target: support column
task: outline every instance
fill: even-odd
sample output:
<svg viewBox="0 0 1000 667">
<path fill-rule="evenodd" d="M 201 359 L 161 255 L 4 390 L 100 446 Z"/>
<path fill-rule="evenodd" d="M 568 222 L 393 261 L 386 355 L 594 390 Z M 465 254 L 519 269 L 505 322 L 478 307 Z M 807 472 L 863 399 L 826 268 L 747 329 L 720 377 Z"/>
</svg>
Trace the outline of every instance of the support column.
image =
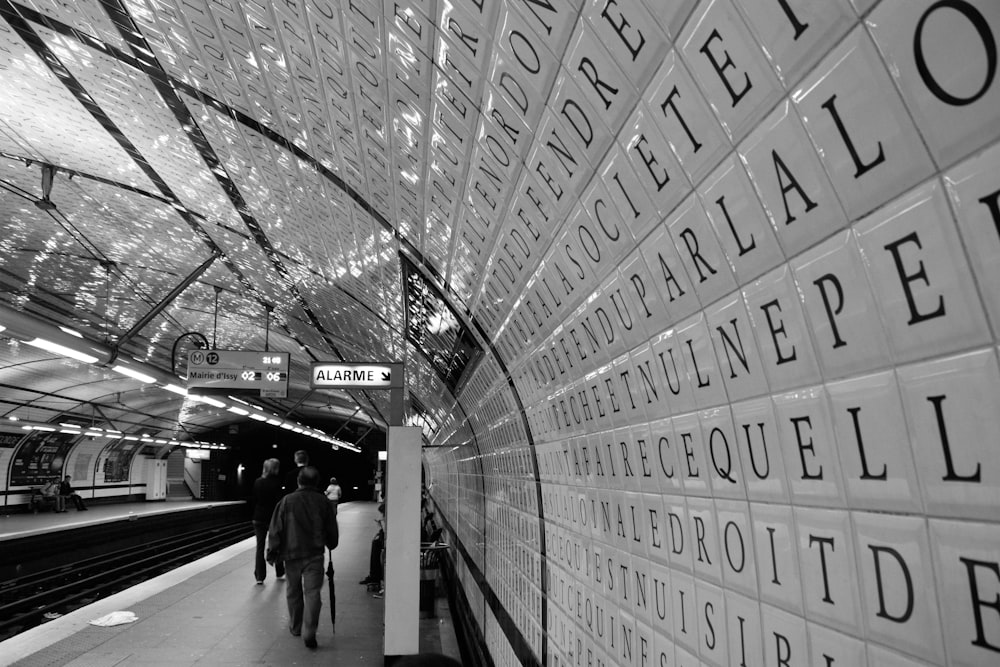
<svg viewBox="0 0 1000 667">
<path fill-rule="evenodd" d="M 387 444 L 386 515 L 387 519 L 384 610 L 385 629 L 384 652 L 386 666 L 400 657 L 419 652 L 419 575 L 421 476 L 421 429 L 417 427 L 389 426 Z"/>
</svg>

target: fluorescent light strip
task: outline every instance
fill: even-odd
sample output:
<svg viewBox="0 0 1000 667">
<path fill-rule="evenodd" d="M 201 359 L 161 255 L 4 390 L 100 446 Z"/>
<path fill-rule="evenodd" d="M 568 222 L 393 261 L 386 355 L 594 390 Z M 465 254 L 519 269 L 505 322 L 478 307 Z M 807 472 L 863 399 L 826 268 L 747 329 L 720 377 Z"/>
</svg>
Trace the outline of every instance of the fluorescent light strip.
<svg viewBox="0 0 1000 667">
<path fill-rule="evenodd" d="M 249 411 L 233 406 L 229 406 L 228 411 L 241 416 L 247 416 L 250 414 Z"/>
<path fill-rule="evenodd" d="M 169 384 L 164 385 L 164 389 L 173 393 L 183 396 L 188 396 L 188 390 L 185 388 L 171 383 L 167 383 Z"/>
<path fill-rule="evenodd" d="M 124 375 L 128 376 L 148 384 L 155 383 L 156 379 L 149 375 L 123 365 L 116 365 L 111 368 L 113 370 Z"/>
<path fill-rule="evenodd" d="M 35 338 L 25 343 L 27 344 L 46 351 L 87 363 L 93 364 L 97 362 L 98 358 L 85 353 L 42 338 Z"/>
<path fill-rule="evenodd" d="M 252 413 L 249 415 L 251 419 L 258 421 L 266 422 L 268 418 L 262 415 Z"/>
<path fill-rule="evenodd" d="M 226 404 L 222 402 L 210 397 L 192 394 L 188 394 L 190 399 L 200 402 L 219 408 L 227 408 Z"/>
</svg>

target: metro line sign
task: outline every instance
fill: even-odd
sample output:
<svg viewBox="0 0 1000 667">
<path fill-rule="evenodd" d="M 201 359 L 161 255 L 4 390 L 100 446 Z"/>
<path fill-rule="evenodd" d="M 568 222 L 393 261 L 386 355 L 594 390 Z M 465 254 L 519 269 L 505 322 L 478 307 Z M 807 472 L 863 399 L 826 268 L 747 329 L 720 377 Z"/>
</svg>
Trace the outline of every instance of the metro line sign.
<svg viewBox="0 0 1000 667">
<path fill-rule="evenodd" d="M 231 350 L 194 350 L 189 354 L 188 365 L 188 388 L 195 393 L 201 388 L 213 390 L 259 390 L 261 397 L 283 398 L 287 397 L 287 390 L 290 354 L 286 352 L 274 352 Z"/>
<path fill-rule="evenodd" d="M 311 376 L 310 385 L 311 389 L 322 388 L 350 389 L 355 388 L 375 389 L 382 388 L 399 388 L 403 387 L 402 372 L 402 364 L 396 363 L 383 364 L 375 363 L 340 363 L 312 362 L 311 367 Z"/>
</svg>

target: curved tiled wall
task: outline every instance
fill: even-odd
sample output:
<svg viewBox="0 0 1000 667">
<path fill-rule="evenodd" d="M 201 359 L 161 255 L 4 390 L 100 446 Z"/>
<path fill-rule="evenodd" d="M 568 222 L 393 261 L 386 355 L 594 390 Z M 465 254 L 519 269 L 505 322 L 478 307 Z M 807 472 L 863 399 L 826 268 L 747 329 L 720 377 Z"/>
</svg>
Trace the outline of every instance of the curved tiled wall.
<svg viewBox="0 0 1000 667">
<path fill-rule="evenodd" d="M 477 211 L 514 189 L 493 230 L 494 252 L 476 312 L 508 369 L 511 383 L 489 357 L 458 396 L 477 438 L 453 444 L 444 428 L 426 455 L 435 497 L 462 550 L 457 570 L 496 664 L 651 665 L 985 665 L 1000 661 L 1000 456 L 1000 374 L 996 349 L 1000 310 L 1000 86 L 997 73 L 1000 4 L 989 0 L 773 0 L 538 2 L 503 3 L 492 39 L 496 55 L 484 96 L 498 113 L 480 131 L 530 143 L 520 179 L 509 185 L 479 173 Z"/>
</svg>

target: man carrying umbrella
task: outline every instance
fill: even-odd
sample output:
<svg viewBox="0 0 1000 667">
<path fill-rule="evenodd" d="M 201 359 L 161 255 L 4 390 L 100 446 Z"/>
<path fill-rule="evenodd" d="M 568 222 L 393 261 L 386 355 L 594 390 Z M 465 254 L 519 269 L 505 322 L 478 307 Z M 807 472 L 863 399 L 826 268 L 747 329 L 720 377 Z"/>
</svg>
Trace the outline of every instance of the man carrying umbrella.
<svg viewBox="0 0 1000 667">
<path fill-rule="evenodd" d="M 273 563 L 280 559 L 284 560 L 287 580 L 286 597 L 289 613 L 289 630 L 293 636 L 303 636 L 305 645 L 311 649 L 317 647 L 316 635 L 321 607 L 321 592 L 323 580 L 324 549 L 335 549 L 340 538 L 335 517 L 328 501 L 319 487 L 320 475 L 315 467 L 305 466 L 300 469 L 297 481 L 297 490 L 285 496 L 276 507 L 269 526 L 267 561 Z"/>
</svg>

